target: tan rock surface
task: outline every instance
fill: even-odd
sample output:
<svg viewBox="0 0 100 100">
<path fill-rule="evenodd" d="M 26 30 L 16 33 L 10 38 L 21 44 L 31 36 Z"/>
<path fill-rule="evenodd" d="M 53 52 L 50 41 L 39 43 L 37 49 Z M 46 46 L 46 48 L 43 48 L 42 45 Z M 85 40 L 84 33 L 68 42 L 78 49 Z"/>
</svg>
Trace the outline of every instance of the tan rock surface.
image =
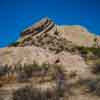
<svg viewBox="0 0 100 100">
<path fill-rule="evenodd" d="M 68 40 L 71 41 L 77 45 L 83 46 L 87 46 L 90 47 L 94 45 L 94 41 L 95 35 L 92 33 L 91 33 L 86 29 L 81 26 L 74 25 L 72 26 L 62 26 L 58 28 L 61 33 L 63 33 L 62 36 Z"/>
<path fill-rule="evenodd" d="M 56 63 L 56 60 L 59 60 L 58 64 L 60 64 L 64 66 L 67 70 L 67 71 L 71 72 L 72 71 L 78 71 L 79 74 L 80 72 L 80 74 L 86 70 L 87 66 L 84 61 L 83 58 L 78 55 L 73 55 L 68 52 L 62 52 L 58 54 L 55 54 L 47 50 L 43 49 L 39 47 L 32 46 L 29 46 L 25 47 L 16 47 L 6 48 L 0 49 L 0 65 L 6 65 L 6 64 L 13 67 L 16 65 L 20 64 L 24 65 L 25 64 L 32 64 L 34 61 L 38 63 L 39 64 L 45 63 L 54 64 Z"/>
</svg>

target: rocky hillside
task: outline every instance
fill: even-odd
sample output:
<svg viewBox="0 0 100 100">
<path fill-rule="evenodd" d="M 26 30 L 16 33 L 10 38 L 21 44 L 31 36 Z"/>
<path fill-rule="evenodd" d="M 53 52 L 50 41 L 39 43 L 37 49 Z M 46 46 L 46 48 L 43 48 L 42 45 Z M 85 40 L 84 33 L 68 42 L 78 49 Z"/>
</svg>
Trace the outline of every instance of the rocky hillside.
<svg viewBox="0 0 100 100">
<path fill-rule="evenodd" d="M 43 46 L 47 44 L 44 43 L 48 43 L 47 46 L 50 43 L 48 42 L 52 42 L 50 41 L 55 42 L 64 40 L 74 43 L 76 45 L 90 47 L 96 46 L 100 46 L 100 37 L 93 34 L 89 32 L 88 31 L 88 30 L 83 27 L 77 25 L 75 26 L 76 25 L 72 26 L 62 26 L 55 24 L 52 20 L 48 18 L 45 18 L 43 19 L 37 23 L 30 27 L 26 29 L 21 33 L 21 37 L 18 41 L 19 44 L 17 45 L 20 46 L 34 45 L 38 46 L 43 45 Z M 58 39 L 63 39 L 61 40 Z"/>
<path fill-rule="evenodd" d="M 89 32 L 84 28 L 80 26 L 62 26 L 55 24 L 52 20 L 48 18 L 47 18 L 42 19 L 42 20 L 26 29 L 22 32 L 21 31 L 20 37 L 16 42 L 11 44 L 10 46 L 0 49 L 0 100 L 75 100 L 73 99 L 80 100 L 99 100 L 100 98 L 100 43 L 100 37 L 93 34 Z"/>
</svg>

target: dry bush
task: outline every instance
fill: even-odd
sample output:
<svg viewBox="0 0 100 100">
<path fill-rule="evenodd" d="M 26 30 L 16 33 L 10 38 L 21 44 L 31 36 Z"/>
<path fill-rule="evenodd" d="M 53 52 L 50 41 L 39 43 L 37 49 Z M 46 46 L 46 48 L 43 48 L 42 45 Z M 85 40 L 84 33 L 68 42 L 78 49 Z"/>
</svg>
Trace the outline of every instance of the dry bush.
<svg viewBox="0 0 100 100">
<path fill-rule="evenodd" d="M 100 74 L 100 63 L 97 63 L 93 65 L 92 69 L 92 73 L 96 74 Z"/>
<path fill-rule="evenodd" d="M 60 98 L 57 92 L 57 90 L 53 91 L 50 91 L 49 89 L 46 91 L 41 91 L 41 89 L 38 89 L 30 87 L 23 87 L 25 88 L 21 88 L 13 93 L 13 100 L 60 100 Z"/>
<path fill-rule="evenodd" d="M 40 67 L 37 63 L 33 63 L 33 64 L 26 65 L 22 66 L 23 65 L 16 66 L 18 67 L 16 71 L 17 75 L 17 80 L 20 81 L 26 81 L 33 76 L 33 73 L 38 72 L 36 71 L 40 69 Z"/>
<path fill-rule="evenodd" d="M 1 77 L 7 74 L 9 71 L 8 65 L 2 66 L 1 64 L 0 66 L 0 77 Z"/>
<path fill-rule="evenodd" d="M 100 78 L 96 78 L 92 79 L 80 80 L 81 86 L 86 86 L 87 90 L 88 93 L 92 93 L 97 96 L 100 96 Z"/>
<path fill-rule="evenodd" d="M 14 92 L 13 96 L 13 100 L 60 100 L 60 98 L 61 98 L 65 99 L 64 98 L 65 91 L 67 95 L 69 91 L 69 90 L 67 86 L 65 81 L 66 81 L 65 78 L 65 74 L 64 74 L 62 69 L 61 66 L 56 65 L 52 65 L 44 64 L 40 66 L 37 66 L 42 69 L 43 69 L 43 74 L 42 72 L 40 76 L 41 78 L 47 75 L 50 75 L 52 78 L 54 82 L 55 80 L 56 86 L 57 87 L 50 89 L 48 87 L 48 89 L 44 91 L 39 88 L 33 88 L 35 87 L 35 83 L 33 87 L 33 84 L 31 88 L 31 86 L 29 87 L 25 87 L 18 90 Z M 52 81 L 48 81 L 51 82 L 52 84 Z M 36 83 L 39 84 L 41 83 Z M 43 82 L 42 83 L 43 85 Z M 66 88 L 67 87 L 67 90 Z"/>
</svg>

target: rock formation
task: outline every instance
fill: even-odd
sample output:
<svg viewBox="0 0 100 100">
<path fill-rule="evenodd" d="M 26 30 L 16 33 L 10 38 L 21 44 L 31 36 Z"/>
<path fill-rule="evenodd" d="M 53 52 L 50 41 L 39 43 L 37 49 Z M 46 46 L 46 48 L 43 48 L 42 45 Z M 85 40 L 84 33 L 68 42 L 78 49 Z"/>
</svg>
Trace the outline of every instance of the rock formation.
<svg viewBox="0 0 100 100">
<path fill-rule="evenodd" d="M 26 29 L 21 33 L 21 37 L 18 41 L 19 43 L 20 41 L 19 46 L 25 46 L 34 44 L 39 45 L 37 44 L 42 42 L 41 41 L 45 42 L 46 43 L 53 40 L 53 38 L 57 40 L 58 38 L 59 39 L 61 39 L 72 42 L 73 43 L 76 45 L 90 47 L 94 46 L 95 42 L 95 38 L 97 38 L 97 42 L 99 42 L 100 40 L 99 36 L 97 36 L 89 32 L 88 31 L 88 30 L 82 27 L 77 25 L 71 26 L 61 26 L 54 23 L 51 19 L 47 18 L 43 18 L 42 20 L 30 27 Z M 37 41 L 37 43 L 33 43 L 35 42 Z M 60 40 L 58 40 L 58 41 L 62 41 Z"/>
<path fill-rule="evenodd" d="M 21 32 L 19 40 L 7 47 L 3 48 L 0 49 L 0 100 L 38 100 L 72 100 L 76 99 L 79 100 L 99 100 L 99 95 L 100 95 L 98 91 L 100 91 L 99 85 L 100 81 L 99 75 L 100 71 L 100 37 L 93 34 L 89 32 L 84 28 L 80 26 L 62 26 L 55 24 L 52 20 L 48 18 L 43 19 L 37 23 Z"/>
</svg>

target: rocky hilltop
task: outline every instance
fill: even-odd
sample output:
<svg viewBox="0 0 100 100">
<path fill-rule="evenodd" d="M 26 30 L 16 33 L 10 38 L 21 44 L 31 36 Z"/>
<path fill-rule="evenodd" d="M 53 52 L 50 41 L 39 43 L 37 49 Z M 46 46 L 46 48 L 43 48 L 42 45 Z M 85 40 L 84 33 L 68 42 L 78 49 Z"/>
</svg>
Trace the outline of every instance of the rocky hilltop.
<svg viewBox="0 0 100 100">
<path fill-rule="evenodd" d="M 0 100 L 75 100 L 73 99 L 82 100 L 99 100 L 100 96 L 100 41 L 100 37 L 93 34 L 89 32 L 84 28 L 80 26 L 62 26 L 55 23 L 50 19 L 48 18 L 44 18 L 37 23 L 29 27 L 22 32 L 21 31 L 20 37 L 16 42 L 11 44 L 10 46 L 3 48 L 0 49 Z"/>
<path fill-rule="evenodd" d="M 43 18 L 42 20 L 30 27 L 24 30 L 21 34 L 21 38 L 19 39 L 19 43 L 20 42 L 18 46 L 35 45 L 33 44 L 38 45 L 39 45 L 39 42 L 42 42 L 40 41 L 45 42 L 52 41 L 54 37 L 55 38 L 60 38 L 60 39 L 62 38 L 75 44 L 76 45 L 84 46 L 89 47 L 91 47 L 95 45 L 96 43 L 94 42 L 97 42 L 97 45 L 100 46 L 100 37 L 93 34 L 89 32 L 88 31 L 86 28 L 76 25 L 70 26 L 63 26 L 63 25 L 61 26 L 54 23 L 51 19 L 47 18 Z M 37 40 L 38 43 L 36 43 Z M 47 40 L 50 39 L 52 40 Z"/>
</svg>

